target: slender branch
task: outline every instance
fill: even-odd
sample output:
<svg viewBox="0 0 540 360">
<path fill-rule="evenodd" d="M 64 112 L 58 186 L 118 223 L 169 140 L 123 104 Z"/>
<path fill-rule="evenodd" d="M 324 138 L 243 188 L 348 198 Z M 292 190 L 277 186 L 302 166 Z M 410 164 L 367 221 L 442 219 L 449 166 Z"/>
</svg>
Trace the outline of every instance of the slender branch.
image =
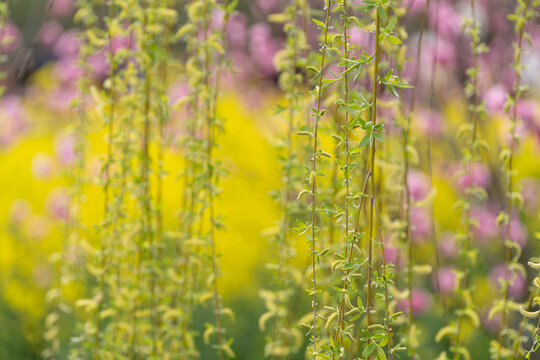
<svg viewBox="0 0 540 360">
<path fill-rule="evenodd" d="M 429 103 L 430 115 L 429 120 L 430 124 L 428 133 L 427 144 L 427 159 L 430 189 L 435 190 L 433 172 L 432 151 L 433 135 L 431 129 L 433 128 L 434 102 L 434 89 L 437 72 L 437 62 L 439 38 L 439 8 L 440 0 L 436 0 L 436 11 L 435 46 L 434 54 L 431 66 L 430 89 L 430 99 Z M 436 225 L 435 224 L 435 214 L 433 202 L 429 203 L 432 243 L 435 255 L 435 267 L 434 272 L 436 289 L 441 299 L 441 303 L 443 310 L 443 314 L 445 325 L 448 325 L 448 314 L 446 298 L 445 294 L 441 292 L 440 288 L 439 273 L 441 266 L 440 254 L 439 249 Z"/>
<path fill-rule="evenodd" d="M 388 290 L 388 282 L 389 282 L 387 270 L 387 265 L 384 250 L 384 246 L 382 230 L 382 226 L 380 216 L 376 201 L 375 203 L 375 211 L 377 219 L 379 230 L 378 235 L 379 239 L 379 243 L 381 250 L 381 257 L 383 270 L 384 288 L 385 317 L 387 334 L 387 344 L 388 360 L 392 360 L 391 343 L 392 345 L 391 330 L 391 317 L 389 301 Z"/>
<path fill-rule="evenodd" d="M 218 341 L 218 351 L 220 359 L 225 358 L 222 318 L 221 317 L 222 309 L 221 298 L 218 285 L 219 270 L 217 260 L 217 255 L 215 237 L 216 223 L 214 203 L 215 198 L 214 189 L 215 173 L 213 157 L 213 148 L 215 145 L 215 131 L 217 115 L 217 108 L 221 77 L 224 64 L 224 53 L 219 52 L 217 60 L 217 70 L 214 84 L 210 84 L 211 59 L 210 48 L 211 44 L 208 41 L 211 10 L 209 0 L 204 0 L 205 13 L 203 27 L 203 31 L 206 42 L 204 47 L 205 71 L 205 84 L 207 91 L 214 90 L 213 95 L 206 100 L 206 169 L 207 173 L 206 182 L 207 180 L 206 189 L 208 197 L 209 232 L 209 239 L 211 251 L 211 260 L 213 289 L 216 321 L 216 329 Z M 230 14 L 226 9 L 222 25 L 221 34 L 225 43 L 225 36 Z M 225 8 L 229 1 L 225 1 Z"/>
<path fill-rule="evenodd" d="M 376 198 L 375 177 L 375 164 L 376 142 L 374 138 L 370 145 L 370 168 L 369 173 L 371 174 L 370 181 L 370 196 L 371 202 L 369 216 L 369 236 L 368 240 L 369 244 L 368 249 L 368 273 L 367 296 L 367 310 L 368 314 L 367 319 L 367 326 L 369 327 L 372 323 L 372 289 L 373 267 L 372 261 L 373 259 L 373 246 L 374 218 L 374 202 Z M 375 127 L 377 123 L 377 110 L 379 62 L 380 62 L 380 40 L 379 42 L 381 21 L 378 10 L 376 13 L 375 36 L 375 57 L 373 79 L 372 104 L 371 115 L 372 126 Z"/>
<path fill-rule="evenodd" d="M 104 231 L 107 231 L 109 226 L 109 218 L 110 196 L 109 191 L 111 182 L 110 167 L 113 160 L 114 127 L 115 119 L 115 108 L 116 106 L 114 84 L 114 78 L 116 71 L 116 62 L 114 57 L 113 42 L 113 37 L 111 27 L 114 17 L 115 1 L 111 0 L 109 4 L 109 24 L 107 32 L 108 42 L 108 54 L 110 61 L 110 70 L 109 77 L 110 81 L 109 96 L 109 102 L 108 131 L 107 155 L 104 170 L 105 182 L 103 190 L 104 196 L 104 217 L 106 224 Z M 100 297 L 97 308 L 95 312 L 95 323 L 96 331 L 94 335 L 93 359 L 98 360 L 99 356 L 101 330 L 101 318 L 100 314 L 103 304 L 105 273 L 106 254 L 105 252 L 107 243 L 100 238 L 101 242 L 100 247 L 100 266 L 101 272 L 98 279 L 98 293 Z"/>
<path fill-rule="evenodd" d="M 517 146 L 517 132 L 518 105 L 521 93 L 521 75 L 520 71 L 521 61 L 521 56 L 524 34 L 524 24 L 519 29 L 515 61 L 516 69 L 516 78 L 513 91 L 514 92 L 513 107 L 510 120 L 511 124 L 511 133 L 510 146 L 506 169 L 507 183 L 507 194 L 506 221 L 505 244 L 506 248 L 505 271 L 503 289 L 503 304 L 501 325 L 498 336 L 499 345 L 497 353 L 497 360 L 501 359 L 501 353 L 504 333 L 507 325 L 507 306 L 509 294 L 508 293 L 510 271 L 510 267 L 512 260 L 512 255 L 511 222 L 513 215 L 513 193 L 514 189 L 513 168 L 513 160 L 516 146 Z M 530 0 L 526 0 L 522 9 L 523 13 L 522 15 L 525 19 L 529 6 Z"/>
<path fill-rule="evenodd" d="M 405 210 L 405 242 L 408 248 L 408 271 L 407 275 L 408 281 L 408 318 L 409 326 L 412 327 L 414 323 L 413 312 L 413 247 L 410 225 L 411 200 L 409 183 L 408 179 L 410 166 L 409 155 L 409 150 L 412 121 L 412 117 L 414 113 L 416 101 L 416 91 L 419 85 L 419 77 L 421 65 L 423 38 L 427 23 L 428 14 L 430 6 L 430 0 L 426 0 L 423 13 L 417 44 L 417 49 L 415 66 L 413 78 L 413 86 L 411 94 L 409 114 L 406 118 L 406 124 L 403 130 L 403 146 L 404 166 L 403 183 L 405 194 L 405 202 L 404 206 Z M 411 347 L 410 350 L 414 354 L 417 350 Z"/>
<path fill-rule="evenodd" d="M 334 333 L 333 342 L 339 350 L 341 348 L 343 339 L 343 338 L 345 307 L 345 294 L 351 281 L 348 278 L 351 270 L 347 269 L 344 275 L 343 290 L 343 294 L 339 305 L 338 312 L 337 328 Z M 347 264 L 351 264 L 355 243 L 358 247 L 360 238 L 358 232 L 360 215 L 362 210 L 364 207 L 364 200 L 369 179 L 371 178 L 371 173 L 369 172 L 366 177 L 363 184 L 360 201 L 357 211 L 356 216 L 353 234 L 355 241 L 351 241 L 349 248 L 346 248 L 345 256 L 347 259 Z M 332 360 L 334 360 L 336 355 L 334 351 L 332 354 Z"/>
<path fill-rule="evenodd" d="M 310 174 L 312 202 L 311 203 L 311 232 L 312 280 L 313 284 L 312 291 L 313 323 L 312 327 L 313 349 L 312 359 L 316 359 L 317 355 L 317 305 L 317 291 L 316 264 L 317 260 L 316 239 L 316 218 L 317 196 L 316 192 L 317 188 L 316 181 L 317 176 L 318 142 L 318 136 L 319 122 L 321 118 L 321 111 L 323 92 L 323 73 L 327 50 L 328 34 L 330 17 L 332 2 L 328 0 L 324 28 L 324 42 L 321 50 L 322 54 L 319 72 L 319 81 L 317 91 L 317 98 L 316 115 L 313 137 L 314 138 L 311 176 Z"/>
<path fill-rule="evenodd" d="M 474 182 L 473 165 L 478 156 L 478 140 L 479 112 L 478 107 L 479 103 L 478 92 L 478 59 L 480 40 L 479 27 L 476 18 L 476 0 L 470 0 L 471 12 L 471 21 L 469 33 L 471 37 L 472 65 L 469 71 L 469 80 L 471 84 L 472 98 L 471 110 L 472 116 L 472 132 L 466 156 L 466 176 L 471 182 L 470 186 L 466 184 L 465 205 L 465 236 L 463 250 L 463 268 L 462 291 L 468 291 L 470 274 L 472 265 L 470 259 L 470 252 L 473 229 L 473 222 L 471 218 L 471 203 L 473 198 L 476 185 Z M 455 349 L 459 348 L 461 344 L 462 329 L 464 317 L 460 314 L 457 324 L 457 331 L 455 337 Z M 462 354 L 456 351 L 454 354 L 454 360 L 459 360 Z M 465 307 L 469 306 L 464 297 Z"/>
</svg>

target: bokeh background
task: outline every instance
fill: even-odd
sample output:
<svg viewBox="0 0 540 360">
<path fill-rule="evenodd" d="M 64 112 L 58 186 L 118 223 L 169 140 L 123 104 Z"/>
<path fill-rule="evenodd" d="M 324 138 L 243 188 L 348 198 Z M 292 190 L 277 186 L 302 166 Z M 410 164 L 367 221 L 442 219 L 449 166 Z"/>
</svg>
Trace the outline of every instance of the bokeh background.
<svg viewBox="0 0 540 360">
<path fill-rule="evenodd" d="M 74 0 L 56 0 L 48 13 L 48 0 L 19 0 L 10 2 L 10 22 L 0 30 L 0 35 L 13 37 L 13 41 L 0 49 L 7 57 L 4 65 L 6 89 L 0 105 L 0 359 L 37 359 L 44 346 L 43 333 L 46 312 L 45 295 L 57 277 L 49 257 L 61 248 L 62 221 L 66 218 L 67 174 L 75 160 L 74 139 L 69 129 L 77 117 L 70 104 L 77 95 L 77 81 L 82 73 L 76 64 L 78 53 L 77 25 L 73 24 Z M 268 21 L 268 15 L 281 11 L 283 2 L 276 0 L 241 1 L 228 27 L 229 54 L 236 72 L 227 75 L 221 110 L 227 122 L 226 131 L 220 138 L 219 155 L 229 173 L 222 183 L 223 192 L 217 210 L 224 215 L 227 230 L 217 235 L 223 273 L 222 287 L 226 303 L 236 312 L 236 320 L 228 331 L 235 339 L 234 348 L 240 359 L 262 359 L 264 336 L 256 324 L 265 307 L 257 292 L 271 283 L 265 264 L 275 251 L 265 235 L 279 218 L 279 209 L 268 194 L 280 186 L 281 177 L 275 145 L 285 125 L 274 113 L 275 105 L 281 101 L 273 57 L 285 43 L 282 28 Z M 470 65 L 469 44 L 461 29 L 462 20 L 469 14 L 468 1 L 440 0 L 437 7 L 432 6 L 421 61 L 425 64 L 437 63 L 433 112 L 429 112 L 430 66 L 422 67 L 418 96 L 420 103 L 413 119 L 417 140 L 429 133 L 435 138 L 434 165 L 437 193 L 435 204 L 443 262 L 456 256 L 453 235 L 459 224 L 459 213 L 451 208 L 468 179 L 455 177 L 460 168 L 461 140 L 456 137 L 458 127 L 468 115 L 463 89 L 466 68 Z M 486 162 L 475 167 L 474 176 L 490 195 L 490 202 L 472 211 L 479 225 L 475 231 L 475 245 L 480 248 L 479 289 L 475 293 L 475 301 L 488 307 L 497 292 L 497 279 L 504 274 L 501 238 L 495 219 L 504 202 L 503 179 L 497 156 L 506 139 L 507 123 L 503 107 L 513 83 L 512 56 L 513 27 L 505 15 L 513 11 L 515 1 L 497 0 L 479 0 L 478 19 L 482 26 L 482 37 L 492 51 L 481 57 L 480 92 L 488 110 L 480 130 L 492 147 Z M 522 61 L 529 66 L 524 72 L 525 81 L 531 88 L 530 95 L 519 104 L 521 145 L 515 166 L 525 201 L 524 211 L 512 226 L 514 239 L 524 247 L 525 259 L 539 252 L 535 237 L 538 220 L 540 177 L 540 96 L 540 54 L 540 26 L 536 23 L 529 28 L 533 41 Z M 181 158 L 172 128 L 170 146 L 165 159 L 166 177 L 166 223 L 173 228 L 181 197 L 177 175 L 181 169 Z M 428 281 L 423 289 L 416 290 L 415 304 L 427 343 L 426 355 L 437 353 L 437 346 L 426 338 L 442 325 L 423 320 L 421 315 L 438 309 Z M 97 122 L 91 128 L 87 163 L 89 179 L 97 178 L 105 149 L 104 130 Z M 408 14 L 404 20 L 409 32 L 409 53 L 413 55 L 425 0 L 407 0 Z M 409 184 L 414 201 L 420 201 L 430 193 L 425 166 L 421 160 L 412 172 Z M 90 180 L 86 187 L 85 223 L 89 226 L 97 221 L 102 190 Z M 428 246 L 430 226 L 428 213 L 420 208 L 413 210 L 414 237 L 419 247 Z M 105 54 L 97 53 L 90 58 L 94 82 L 99 85 L 109 71 Z M 371 51 L 368 35 L 352 28 L 351 41 L 360 49 Z M 487 349 L 487 334 L 497 329 L 496 323 L 487 321 L 484 315 L 482 328 L 477 347 Z M 169 93 L 171 104 L 187 94 L 186 85 L 180 80 L 172 84 Z M 518 278 L 512 287 L 511 295 L 518 300 L 526 295 L 528 279 Z M 441 287 L 451 291 L 454 278 L 450 267 L 441 270 Z M 297 262 L 303 264 L 308 255 L 307 247 L 299 240 Z M 424 158 L 426 143 L 419 140 L 416 145 L 420 158 Z M 316 27 L 310 23 L 310 42 L 316 47 Z M 203 329 L 205 314 L 196 315 L 196 327 Z M 80 283 L 71 295 L 74 300 L 87 284 Z M 412 66 L 404 70 L 404 77 L 412 74 Z M 312 1 L 312 8 L 321 8 L 320 2 Z M 182 58 L 182 46 L 177 46 L 178 57 Z M 181 123 L 182 113 L 173 114 Z M 473 354 L 475 359 L 483 358 L 481 354 Z M 389 245 L 389 257 L 394 249 Z"/>
</svg>

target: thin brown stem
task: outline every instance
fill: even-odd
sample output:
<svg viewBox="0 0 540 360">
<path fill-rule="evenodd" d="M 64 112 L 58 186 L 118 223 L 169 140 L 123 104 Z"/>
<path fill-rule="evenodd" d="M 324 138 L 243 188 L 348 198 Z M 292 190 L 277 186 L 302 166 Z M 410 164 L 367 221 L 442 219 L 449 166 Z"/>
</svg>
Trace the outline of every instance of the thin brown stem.
<svg viewBox="0 0 540 360">
<path fill-rule="evenodd" d="M 104 169 L 105 182 L 103 190 L 104 194 L 104 217 L 106 225 L 104 230 L 107 237 L 109 224 L 110 190 L 111 181 L 110 168 L 113 158 L 114 129 L 115 119 L 115 105 L 116 107 L 114 88 L 114 78 L 116 70 L 112 40 L 111 24 L 110 23 L 107 31 L 108 41 L 108 54 L 111 64 L 109 76 L 111 83 L 109 90 L 109 108 L 110 108 L 108 120 L 108 137 L 106 163 Z M 99 357 L 100 342 L 101 332 L 101 317 L 100 315 L 103 304 L 105 275 L 106 253 L 106 243 L 100 236 L 100 258 L 99 260 L 101 272 L 98 278 L 98 304 L 95 314 L 95 321 L 96 330 L 94 336 L 94 345 L 92 359 L 97 360 Z M 111 0 L 109 4 L 109 23 L 113 21 L 114 17 L 115 1 Z"/>
<path fill-rule="evenodd" d="M 312 167 L 310 176 L 312 201 L 311 202 L 311 230 L 312 282 L 313 282 L 312 291 L 313 323 L 312 328 L 313 348 L 312 358 L 316 360 L 317 354 L 317 320 L 318 316 L 317 311 L 317 283 L 316 272 L 317 252 L 316 248 L 317 244 L 316 237 L 316 215 L 317 199 L 316 188 L 318 149 L 318 133 L 323 94 L 323 73 L 326 57 L 329 25 L 331 9 L 331 2 L 328 1 L 325 21 L 324 34 L 324 42 L 321 50 L 322 54 L 319 72 L 319 78 L 317 99 L 316 114 L 313 136 L 314 143 L 313 146 Z"/>
<path fill-rule="evenodd" d="M 348 276 L 350 274 L 350 270 L 346 270 L 344 275 L 343 290 L 343 294 L 339 305 L 338 312 L 337 329 L 334 333 L 333 342 L 336 346 L 336 348 L 341 349 L 343 338 L 345 308 L 345 293 L 347 290 L 350 283 Z M 358 247 L 360 246 L 358 233 L 360 214 L 364 206 L 365 193 L 368 185 L 368 181 L 371 177 L 371 173 L 368 173 L 364 182 L 361 194 L 360 202 L 357 211 L 353 235 L 355 237 L 355 241 L 351 241 L 349 248 L 346 248 L 345 255 L 348 264 L 351 263 L 354 251 L 355 243 Z M 332 360 L 334 360 L 336 355 L 334 351 L 332 354 Z"/>
<path fill-rule="evenodd" d="M 517 73 L 516 80 L 514 84 L 514 101 L 511 118 L 511 136 L 509 154 L 506 172 L 507 172 L 507 195 L 506 222 L 505 244 L 506 248 L 505 269 L 503 292 L 503 305 L 501 326 L 498 337 L 499 343 L 497 354 L 497 360 L 500 360 L 504 334 L 507 324 L 507 306 L 509 294 L 508 293 L 510 270 L 510 266 L 512 259 L 512 246 L 509 244 L 513 241 L 511 238 L 511 222 L 513 215 L 513 200 L 512 195 L 514 190 L 513 175 L 513 161 L 515 149 L 517 145 L 517 136 L 516 131 L 518 114 L 517 114 L 521 83 L 521 75 Z M 517 47 L 516 66 L 520 67 L 521 57 L 521 52 L 524 35 L 524 25 L 519 30 Z M 530 0 L 525 0 L 525 4 L 523 9 L 524 15 L 528 11 Z"/>
<path fill-rule="evenodd" d="M 374 223 L 374 202 L 376 198 L 375 177 L 375 164 L 376 140 L 372 139 L 370 146 L 370 169 L 369 171 L 371 175 L 370 180 L 370 196 L 371 202 L 369 216 L 368 259 L 368 273 L 367 296 L 367 326 L 369 327 L 372 323 L 372 289 L 373 267 L 373 236 L 375 224 Z M 375 58 L 373 78 L 372 106 L 371 113 L 372 125 L 374 128 L 377 124 L 377 109 L 379 64 L 380 58 L 380 49 L 379 42 L 381 22 L 378 10 L 376 13 L 375 36 Z"/>
<path fill-rule="evenodd" d="M 379 229 L 378 234 L 379 241 L 379 245 L 381 249 L 381 256 L 383 272 L 384 286 L 384 295 L 386 324 L 387 338 L 387 344 L 388 360 L 391 360 L 392 356 L 391 347 L 392 342 L 391 339 L 391 314 L 389 308 L 388 285 L 388 277 L 386 260 L 384 251 L 384 247 L 382 230 L 382 226 L 380 216 L 376 202 L 375 203 L 375 212 Z"/>
<path fill-rule="evenodd" d="M 431 66 L 430 91 L 430 101 L 429 105 L 430 113 L 430 123 L 427 141 L 427 160 L 430 189 L 435 190 L 434 183 L 432 152 L 433 135 L 431 130 L 433 127 L 432 120 L 434 113 L 434 89 L 437 72 L 438 42 L 439 40 L 439 8 L 440 0 L 437 0 L 436 11 L 435 45 L 434 55 Z M 429 207 L 431 230 L 431 235 L 433 249 L 435 256 L 435 266 L 434 273 L 436 289 L 440 297 L 443 310 L 444 324 L 448 325 L 448 313 L 446 300 L 446 296 L 440 290 L 439 273 L 441 266 L 440 256 L 435 218 L 435 214 L 433 202 L 430 202 Z"/>
<path fill-rule="evenodd" d="M 472 86 L 472 133 L 468 149 L 466 169 L 466 175 L 472 182 L 470 188 L 466 189 L 466 195 L 467 199 L 465 207 L 465 238 L 463 252 L 464 256 L 463 271 L 463 288 L 466 289 L 469 287 L 469 282 L 471 266 L 469 257 L 470 245 L 473 229 L 473 222 L 471 218 L 471 201 L 473 196 L 469 189 L 475 188 L 473 172 L 473 165 L 478 155 L 478 147 L 477 143 L 479 122 L 478 115 L 478 53 L 477 48 L 478 44 L 475 32 L 477 31 L 476 10 L 476 0 L 470 0 L 471 7 L 472 29 L 472 40 L 471 44 L 473 58 L 472 61 L 472 75 L 470 79 Z M 463 316 L 459 316 L 457 327 L 458 331 L 455 337 L 455 346 L 459 348 L 461 341 L 461 337 L 463 321 Z M 454 360 L 458 360 L 462 355 L 458 352 L 454 352 Z"/>
<path fill-rule="evenodd" d="M 223 69 L 224 53 L 219 53 L 217 60 L 217 70 L 215 78 L 215 83 L 211 84 L 210 80 L 211 62 L 210 45 L 208 41 L 211 9 L 209 1 L 205 1 L 205 17 L 203 27 L 203 33 L 207 42 L 204 47 L 205 69 L 206 74 L 205 79 L 205 83 L 207 91 L 211 91 L 211 85 L 214 91 L 213 96 L 209 96 L 206 102 L 206 162 L 207 180 L 206 189 L 208 195 L 209 239 L 211 254 L 212 278 L 213 286 L 217 336 L 218 340 L 218 351 L 220 359 L 224 360 L 224 344 L 222 318 L 221 319 L 222 307 L 218 283 L 219 272 L 217 260 L 217 254 L 215 238 L 216 223 L 214 201 L 215 196 L 214 191 L 214 185 L 215 179 L 213 155 L 213 148 L 215 145 L 215 124 L 217 117 L 217 107 L 220 88 L 221 74 Z M 230 13 L 226 11 L 221 31 L 223 38 L 223 42 L 225 42 L 225 35 Z"/>
</svg>

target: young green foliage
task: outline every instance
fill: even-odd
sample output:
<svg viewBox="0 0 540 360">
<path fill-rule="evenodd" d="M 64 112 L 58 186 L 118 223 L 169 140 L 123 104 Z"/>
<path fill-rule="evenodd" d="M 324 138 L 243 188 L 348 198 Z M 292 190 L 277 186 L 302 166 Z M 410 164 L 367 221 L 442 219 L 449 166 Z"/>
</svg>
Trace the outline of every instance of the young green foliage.
<svg viewBox="0 0 540 360">
<path fill-rule="evenodd" d="M 319 226 L 317 218 L 321 215 L 317 198 L 318 193 L 317 184 L 317 178 L 324 176 L 324 173 L 317 172 L 317 164 L 323 161 L 324 158 L 330 155 L 319 148 L 319 124 L 328 110 L 323 109 L 323 98 L 325 89 L 329 87 L 333 82 L 331 79 L 324 79 L 326 60 L 328 49 L 329 33 L 332 7 L 334 6 L 335 1 L 331 0 L 327 0 L 324 7 L 326 15 L 324 22 L 313 18 L 313 21 L 318 27 L 322 34 L 321 55 L 319 68 L 316 69 L 315 80 L 319 84 L 310 92 L 315 98 L 315 107 L 311 109 L 311 116 L 313 119 L 313 124 L 310 136 L 313 140 L 313 149 L 311 161 L 311 169 L 307 177 L 308 187 L 311 197 L 311 219 L 308 228 L 310 231 L 306 233 L 311 246 L 311 276 L 312 286 L 310 292 L 312 299 L 312 305 L 313 313 L 312 322 L 309 331 L 311 346 L 310 350 L 312 359 L 317 359 L 319 351 L 318 346 L 318 342 L 320 337 L 318 323 L 319 316 L 318 311 L 318 295 L 320 292 L 317 286 L 317 264 L 319 261 L 320 252 L 318 249 Z"/>
<path fill-rule="evenodd" d="M 476 183 L 474 174 L 476 164 L 482 161 L 482 155 L 481 150 L 486 150 L 485 142 L 480 135 L 480 122 L 485 114 L 484 106 L 480 99 L 478 83 L 480 65 L 478 59 L 480 55 L 488 51 L 487 46 L 481 41 L 481 29 L 476 17 L 476 0 L 470 0 L 471 18 L 466 19 L 463 25 L 464 31 L 470 38 L 470 45 L 472 56 L 472 65 L 467 71 L 467 81 L 465 87 L 465 94 L 470 102 L 468 108 L 471 119 L 462 125 L 460 129 L 460 134 L 468 139 L 463 155 L 462 162 L 463 169 L 460 175 L 464 180 L 463 198 L 457 202 L 455 207 L 461 210 L 463 230 L 456 235 L 456 244 L 461 249 L 460 254 L 461 266 L 457 290 L 461 298 L 461 304 L 454 312 L 455 320 L 439 331 L 438 335 L 447 334 L 452 334 L 452 345 L 450 349 L 454 359 L 469 358 L 469 350 L 462 345 L 463 322 L 468 321 L 475 327 L 480 326 L 479 318 L 470 297 L 472 287 L 470 279 L 472 270 L 476 264 L 477 250 L 470 247 L 475 223 L 471 216 L 471 207 L 476 203 L 484 201 L 486 197 L 486 191 Z"/>
<path fill-rule="evenodd" d="M 306 35 L 300 26 L 298 14 L 303 6 L 302 1 L 293 0 L 284 10 L 282 14 L 273 14 L 270 19 L 275 22 L 283 23 L 283 28 L 286 34 L 286 43 L 281 52 L 276 55 L 278 69 L 280 73 L 279 83 L 285 97 L 285 106 L 278 106 L 276 113 L 286 119 L 286 135 L 280 142 L 278 147 L 283 176 L 283 189 L 274 195 L 281 208 L 282 219 L 277 225 L 276 233 L 271 240 L 277 244 L 277 262 L 267 265 L 273 272 L 275 287 L 273 291 L 261 290 L 260 295 L 265 302 L 266 312 L 259 318 L 259 327 L 264 331 L 267 327 L 269 332 L 263 355 L 272 359 L 285 359 L 298 351 L 302 343 L 302 335 L 298 328 L 291 325 L 293 315 L 292 300 L 296 287 L 295 279 L 302 277 L 290 262 L 296 253 L 291 233 L 293 220 L 301 211 L 294 198 L 293 194 L 298 191 L 301 174 L 303 170 L 298 160 L 299 154 L 298 148 L 293 141 L 294 132 L 298 127 L 298 116 L 303 113 L 301 85 L 303 78 L 302 73 L 297 73 L 300 63 L 302 51 L 307 48 Z"/>
<path fill-rule="evenodd" d="M 506 196 L 507 202 L 505 210 L 498 215 L 497 224 L 502 227 L 504 232 L 505 258 L 505 274 L 501 285 L 502 297 L 494 306 L 494 310 L 490 311 L 491 316 L 499 311 L 503 314 L 497 342 L 492 340 L 490 351 L 495 359 L 500 359 L 519 355 L 512 352 L 517 349 L 519 354 L 521 338 L 509 336 L 509 296 L 508 289 L 517 272 L 521 272 L 525 277 L 526 271 L 519 261 L 521 257 L 521 247 L 511 236 L 511 229 L 512 219 L 519 216 L 519 212 L 524 198 L 515 187 L 514 157 L 517 150 L 519 139 L 517 132 L 518 120 L 518 107 L 521 99 L 526 89 L 522 84 L 523 77 L 521 59 L 524 44 L 523 40 L 529 38 L 525 31 L 525 27 L 529 21 L 535 18 L 534 7 L 538 5 L 539 1 L 519 0 L 514 14 L 509 16 L 509 20 L 515 22 L 514 29 L 517 39 L 514 45 L 514 65 L 515 79 L 513 92 L 509 97 L 505 107 L 510 124 L 510 142 L 500 154 L 506 181 Z M 505 343 L 504 339 L 509 337 L 511 341 L 508 347 Z M 538 332 L 535 331 L 535 338 Z"/>
</svg>

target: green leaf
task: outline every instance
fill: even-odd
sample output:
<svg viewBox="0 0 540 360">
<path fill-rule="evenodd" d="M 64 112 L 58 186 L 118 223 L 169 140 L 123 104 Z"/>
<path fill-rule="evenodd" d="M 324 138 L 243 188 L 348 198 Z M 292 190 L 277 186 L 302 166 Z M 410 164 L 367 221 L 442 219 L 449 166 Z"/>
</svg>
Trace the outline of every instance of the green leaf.
<svg viewBox="0 0 540 360">
<path fill-rule="evenodd" d="M 362 139 L 360 142 L 359 147 L 363 147 L 368 145 L 370 142 L 370 135 L 368 134 L 366 134 Z"/>
<path fill-rule="evenodd" d="M 387 30 L 392 31 L 395 27 L 397 23 L 397 17 L 393 17 L 390 21 L 387 27 L 386 28 Z"/>
<path fill-rule="evenodd" d="M 390 43 L 395 44 L 402 44 L 402 41 L 397 37 L 393 35 L 387 35 L 386 38 Z"/>
<path fill-rule="evenodd" d="M 439 342 L 445 337 L 457 334 L 458 330 L 453 326 L 445 326 L 438 331 L 435 337 L 435 341 L 438 342 Z"/>
<path fill-rule="evenodd" d="M 403 83 L 397 83 L 392 85 L 396 86 L 394 87 L 403 88 L 413 88 L 415 87 L 409 84 Z"/>
<path fill-rule="evenodd" d="M 384 351 L 381 347 L 377 347 L 377 350 L 378 360 L 386 360 L 386 355 Z"/>
<path fill-rule="evenodd" d="M 328 153 L 324 151 L 322 151 L 321 150 L 320 155 L 328 158 L 331 158 L 331 155 Z"/>
<path fill-rule="evenodd" d="M 367 357 L 371 355 L 375 349 L 376 348 L 376 344 L 374 343 L 369 343 L 364 349 L 362 353 L 363 358 L 364 357 Z"/>
<path fill-rule="evenodd" d="M 376 132 L 373 132 L 373 137 L 377 140 L 383 142 L 384 140 L 383 136 L 380 134 Z"/>
<path fill-rule="evenodd" d="M 319 20 L 315 19 L 312 19 L 312 20 L 318 27 L 323 28 L 325 27 L 325 24 Z"/>
<path fill-rule="evenodd" d="M 387 17 L 387 15 L 385 10 L 382 5 L 379 5 L 377 8 L 378 13 L 380 18 L 384 21 L 386 21 Z"/>
</svg>

